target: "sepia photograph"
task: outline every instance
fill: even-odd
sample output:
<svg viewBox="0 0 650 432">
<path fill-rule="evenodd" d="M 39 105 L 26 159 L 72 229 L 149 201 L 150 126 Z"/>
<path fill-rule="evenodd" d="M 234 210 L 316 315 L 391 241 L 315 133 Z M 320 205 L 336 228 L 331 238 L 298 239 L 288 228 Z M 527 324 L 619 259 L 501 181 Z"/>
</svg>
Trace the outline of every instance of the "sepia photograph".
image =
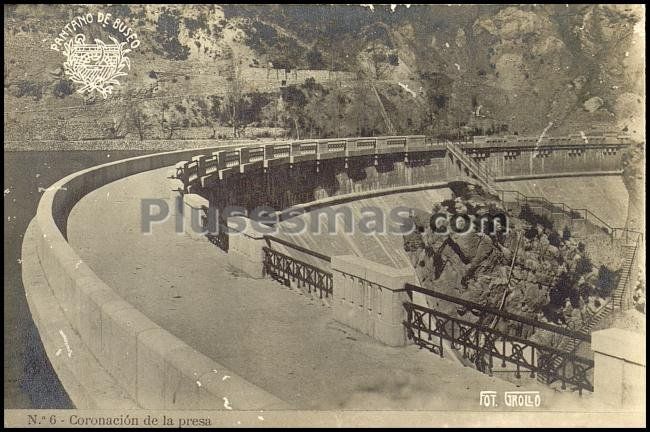
<svg viewBox="0 0 650 432">
<path fill-rule="evenodd" d="M 645 78 L 645 6 L 641 4 L 4 4 L 4 427 L 62 428 L 257 427 L 646 427 Z"/>
</svg>

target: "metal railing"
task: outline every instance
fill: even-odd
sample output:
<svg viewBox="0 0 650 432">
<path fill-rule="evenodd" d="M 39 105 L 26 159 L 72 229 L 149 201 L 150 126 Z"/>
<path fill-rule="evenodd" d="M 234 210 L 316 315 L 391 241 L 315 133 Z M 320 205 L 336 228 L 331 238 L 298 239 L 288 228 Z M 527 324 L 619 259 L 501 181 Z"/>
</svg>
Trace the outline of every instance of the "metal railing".
<svg viewBox="0 0 650 432">
<path fill-rule="evenodd" d="M 406 328 L 408 337 L 418 345 L 444 357 L 444 340 L 451 342 L 451 349 L 462 350 L 463 357 L 472 361 L 480 371 L 491 375 L 497 371 L 496 361 L 500 360 L 500 368 L 505 368 L 508 363 L 515 366 L 515 378 L 521 378 L 522 372 L 529 372 L 532 378 L 539 373 L 553 378 L 562 382 L 562 388 L 572 384 L 582 395 L 582 390 L 593 391 L 593 384 L 590 380 L 590 372 L 594 366 L 593 360 L 578 356 L 573 352 L 564 351 L 528 340 L 523 333 L 525 326 L 529 326 L 528 331 L 541 329 L 583 341 L 590 341 L 590 335 L 582 333 L 508 313 L 498 309 L 427 290 L 407 283 L 405 289 L 411 296 L 414 291 L 449 302 L 470 311 L 478 311 L 482 317 L 475 322 L 447 314 L 441 311 L 409 302 L 404 303 L 407 317 L 403 324 Z M 495 316 L 507 323 L 507 331 L 495 329 L 483 320 L 487 316 L 490 323 Z M 555 368 L 554 361 L 558 357 L 564 360 L 559 368 Z"/>
<path fill-rule="evenodd" d="M 306 287 L 309 293 L 318 291 L 320 298 L 333 296 L 333 279 L 332 274 L 314 266 L 272 249 L 264 245 L 263 250 L 263 269 L 264 275 L 267 275 L 289 287 L 293 281 L 300 287 Z"/>
<path fill-rule="evenodd" d="M 642 233 L 637 233 L 634 243 L 626 246 L 629 251 L 625 258 L 623 269 L 623 273 L 616 289 L 612 295 L 613 303 L 614 308 L 620 310 L 631 308 L 631 297 L 633 289 L 633 270 L 637 267 L 636 264 L 638 257 L 638 250 L 642 240 Z"/>
<path fill-rule="evenodd" d="M 528 196 L 523 194 L 518 191 L 508 190 L 496 189 L 497 194 L 502 202 L 507 203 L 506 194 L 515 194 L 515 202 L 527 204 L 532 207 L 541 207 L 553 213 L 563 213 L 568 214 L 571 219 L 583 219 L 587 221 L 597 221 L 602 227 L 606 229 L 607 234 L 612 235 L 615 230 L 622 230 L 622 228 L 615 228 L 596 215 L 588 209 L 576 209 L 571 207 L 563 202 L 552 202 L 543 197 L 535 196 Z"/>
<path fill-rule="evenodd" d="M 271 247 L 271 242 L 275 242 L 283 245 L 290 248 L 314 257 L 327 262 L 331 262 L 331 257 L 328 256 L 315 251 L 313 251 L 304 247 L 290 242 L 281 238 L 270 235 L 264 235 L 264 239 L 266 240 L 268 246 Z"/>
<path fill-rule="evenodd" d="M 225 252 L 228 252 L 229 248 L 229 235 L 226 227 L 220 226 L 217 234 L 213 234 L 209 233 L 205 235 L 209 241 L 221 249 Z"/>
</svg>

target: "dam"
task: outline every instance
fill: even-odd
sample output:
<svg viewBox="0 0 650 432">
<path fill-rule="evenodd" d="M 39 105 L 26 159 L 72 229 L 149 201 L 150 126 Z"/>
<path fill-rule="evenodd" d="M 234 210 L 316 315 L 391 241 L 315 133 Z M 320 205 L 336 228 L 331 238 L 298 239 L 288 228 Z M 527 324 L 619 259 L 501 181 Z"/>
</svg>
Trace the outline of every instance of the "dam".
<svg viewBox="0 0 650 432">
<path fill-rule="evenodd" d="M 252 144 L 235 149 L 209 148 L 148 155 L 91 168 L 63 179 L 45 193 L 24 245 L 24 256 L 39 256 L 42 281 L 27 283 L 58 305 L 60 314 L 46 313 L 36 294 L 28 298 L 47 352 L 55 351 L 57 334 L 46 330 L 50 320 L 66 324 L 65 331 L 96 363 L 111 391 L 103 396 L 126 406 L 224 409 L 224 394 L 234 409 L 335 409 L 448 408 L 443 400 L 428 397 L 439 386 L 473 407 L 477 388 L 513 389 L 516 385 L 416 348 L 402 322 L 407 319 L 402 306 L 414 282 L 401 235 L 351 235 L 285 234 L 283 228 L 291 219 L 280 216 L 276 235 L 266 236 L 250 231 L 222 236 L 217 247 L 198 233 L 177 234 L 172 220 L 154 226 L 151 237 L 139 231 L 142 199 L 165 199 L 176 212 L 173 202 L 181 196 L 186 218 L 193 210 L 205 216 L 210 209 L 267 207 L 280 215 L 288 208 L 300 208 L 306 212 L 347 207 L 357 216 L 363 207 L 431 209 L 431 203 L 451 198 L 451 182 L 465 182 L 488 188 L 507 205 L 521 205 L 522 196 L 535 208 L 569 224 L 575 236 L 601 235 L 609 241 L 619 241 L 628 233 L 621 210 L 628 202 L 621 178 L 620 157 L 629 142 L 617 136 L 592 144 L 571 141 L 548 144 L 542 152 L 535 143 L 517 142 L 489 147 L 417 137 L 376 137 Z M 579 402 L 571 392 L 558 394 L 532 377 L 520 378 L 543 393 L 549 407 L 563 402 L 596 404 L 598 388 L 576 376 L 561 376 L 587 390 Z M 72 385 L 75 373 L 57 355 L 50 356 L 73 400 L 101 406 L 102 400 L 91 397 L 94 382 Z M 282 256 L 285 287 L 268 277 L 281 273 L 270 260 Z M 629 307 L 630 280 L 623 284 L 620 308 Z M 244 216 L 219 220 L 226 227 Z M 408 398 L 397 397 L 395 387 L 406 389 Z M 354 379 L 339 374 L 346 369 Z"/>
</svg>

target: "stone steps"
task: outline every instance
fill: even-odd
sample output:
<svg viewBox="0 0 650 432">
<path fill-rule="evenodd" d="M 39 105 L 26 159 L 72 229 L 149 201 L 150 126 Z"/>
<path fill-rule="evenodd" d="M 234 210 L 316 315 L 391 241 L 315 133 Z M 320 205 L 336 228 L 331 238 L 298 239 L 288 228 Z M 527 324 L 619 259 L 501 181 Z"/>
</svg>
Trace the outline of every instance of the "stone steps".
<svg viewBox="0 0 650 432">
<path fill-rule="evenodd" d="M 636 251 L 636 246 L 632 245 L 626 245 L 625 247 L 626 251 L 621 273 L 621 278 L 617 287 L 613 293 L 612 297 L 614 306 L 618 309 L 621 309 L 623 306 L 623 300 L 629 280 L 630 271 L 634 260 L 634 256 Z"/>
<path fill-rule="evenodd" d="M 622 301 L 628 281 L 629 271 L 633 262 L 636 248 L 634 245 L 626 245 L 625 257 L 622 269 L 622 276 L 616 288 L 612 294 L 612 299 L 607 304 L 592 315 L 586 319 L 587 321 L 581 330 L 586 333 L 590 333 L 593 328 L 603 319 L 616 309 L 622 307 Z M 573 353 L 577 349 L 579 345 L 575 339 L 566 339 L 558 345 L 558 349 Z M 562 366 L 562 358 L 556 357 L 553 361 L 553 368 L 556 370 Z M 539 380 L 548 384 L 552 383 L 551 378 L 542 374 L 538 374 Z"/>
</svg>

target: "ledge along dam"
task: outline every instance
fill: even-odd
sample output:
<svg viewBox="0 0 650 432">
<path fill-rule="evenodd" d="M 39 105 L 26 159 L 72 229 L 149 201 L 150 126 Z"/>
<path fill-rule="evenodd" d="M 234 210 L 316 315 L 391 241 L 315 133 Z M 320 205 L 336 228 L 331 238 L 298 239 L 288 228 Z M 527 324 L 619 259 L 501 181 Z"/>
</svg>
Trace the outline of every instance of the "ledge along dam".
<svg viewBox="0 0 650 432">
<path fill-rule="evenodd" d="M 464 372 L 486 385 L 511 386 L 492 377 L 493 361 L 542 388 L 541 381 L 598 396 L 612 389 L 598 377 L 606 372 L 590 334 L 487 309 L 485 313 L 578 343 L 589 341 L 596 355 L 587 359 L 557 347 L 548 347 L 468 324 L 452 316 L 441 329 L 434 322 L 444 318 L 423 299 L 431 297 L 472 309 L 483 307 L 419 288 L 399 235 L 288 233 L 285 225 L 293 220 L 288 208 L 309 212 L 349 207 L 356 220 L 363 207 L 431 209 L 431 203 L 451 198 L 455 182 L 471 183 L 484 188 L 513 212 L 525 204 L 571 230 L 576 239 L 593 234 L 631 249 L 630 269 L 636 266 L 643 236 L 624 227 L 627 194 L 621 178 L 621 155 L 630 142 L 625 136 L 605 135 L 596 137 L 526 138 L 476 138 L 472 141 L 453 142 L 418 136 L 373 137 L 257 143 L 234 148 L 217 147 L 149 155 L 94 167 L 62 179 L 45 192 L 22 249 L 39 257 L 33 267 L 43 278 L 25 281 L 30 306 L 49 357 L 75 403 L 86 398 L 91 407 L 107 402 L 92 396 L 96 382 L 83 382 L 70 365 L 54 355 L 57 335 L 46 329 L 53 322 L 61 323 L 84 355 L 94 358 L 97 376 L 112 384 L 104 399 L 120 400 L 123 405 L 150 408 L 262 409 L 359 407 L 359 390 L 386 373 L 382 368 L 400 368 L 434 387 L 445 381 L 426 366 L 433 357 L 449 358 L 449 350 L 467 349 L 490 363 L 480 371 L 459 368 L 458 363 L 436 363 L 436 368 L 462 381 Z M 96 220 L 107 224 L 105 233 L 94 233 L 81 216 L 107 208 L 111 200 L 122 204 L 120 217 L 137 224 L 140 198 L 163 195 L 185 222 L 186 236 L 144 237 L 136 230 L 116 226 L 108 212 Z M 260 233 L 245 215 L 223 216 L 233 206 L 250 210 L 265 207 L 279 219 L 275 234 Z M 157 244 L 165 249 L 143 258 L 152 268 L 117 274 L 114 270 Z M 196 213 L 205 224 L 211 212 L 218 211 L 220 232 L 203 234 L 188 230 Z M 619 285 L 615 309 L 630 308 L 633 271 Z M 273 291 L 278 281 L 315 302 L 303 307 L 280 291 Z M 152 279 L 178 291 L 179 308 L 165 302 Z M 133 248 L 108 261 L 93 246 L 103 243 L 106 248 Z M 336 373 L 332 362 L 341 361 L 351 368 L 350 379 L 324 378 Z M 57 313 L 45 313 L 44 298 L 58 305 Z M 645 362 L 632 357 L 632 377 Z M 459 337 L 459 330 L 471 333 L 480 344 Z M 458 397 L 475 398 L 476 388 L 468 391 Z M 344 401 L 333 395 L 349 392 Z M 242 356 L 256 358 L 246 365 Z M 346 355 L 359 364 L 345 363 Z M 321 346 L 337 346 L 325 353 Z M 118 245 L 131 239 L 132 246 Z"/>
</svg>

